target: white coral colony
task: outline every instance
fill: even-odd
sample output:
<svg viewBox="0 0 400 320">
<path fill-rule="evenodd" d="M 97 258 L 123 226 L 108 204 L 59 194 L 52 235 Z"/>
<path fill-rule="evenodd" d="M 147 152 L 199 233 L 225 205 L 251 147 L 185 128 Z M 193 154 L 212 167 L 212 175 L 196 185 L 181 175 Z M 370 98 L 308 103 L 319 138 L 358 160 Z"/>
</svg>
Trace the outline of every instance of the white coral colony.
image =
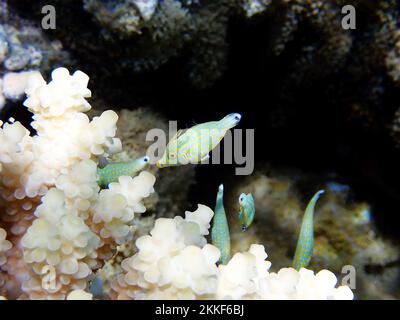
<svg viewBox="0 0 400 320">
<path fill-rule="evenodd" d="M 99 156 L 107 156 L 121 150 L 120 140 L 115 138 L 117 117 L 115 111 L 107 111 L 91 120 L 84 113 L 92 108 L 86 99 L 92 95 L 87 87 L 89 77 L 79 70 L 72 75 L 64 67 L 53 71 L 51 80 L 47 85 L 42 77 L 31 77 L 26 90 L 27 98 L 23 104 L 34 114 L 32 125 L 38 134 L 30 136 L 29 131 L 19 122 L 5 123 L 0 130 L 1 196 L 7 203 L 0 216 L 2 222 L 10 225 L 7 236 L 4 229 L 0 229 L 0 254 L 1 270 L 7 271 L 5 280 L 1 271 L 0 292 L 15 297 L 35 299 L 64 299 L 71 291 L 86 289 L 94 271 L 102 265 L 105 258 L 110 256 L 117 245 L 129 239 L 135 215 L 146 211 L 141 201 L 153 192 L 155 177 L 145 171 L 135 178 L 123 177 L 109 189 L 101 192 L 97 184 L 97 160 Z M 48 269 L 54 273 L 54 286 L 43 282 Z"/>
<path fill-rule="evenodd" d="M 29 77 L 24 105 L 33 113 L 32 127 L 37 131 L 33 137 L 20 122 L 10 121 L 0 126 L 0 299 L 93 299 L 88 287 L 95 275 L 105 271 L 116 251 L 128 244 L 135 244 L 134 252 L 122 261 L 118 270 L 106 277 L 103 282 L 105 298 L 122 299 L 353 299 L 353 292 L 346 286 L 336 287 L 337 278 L 326 269 L 317 273 L 303 268 L 299 272 L 291 268 L 284 268 L 275 273 L 270 271 L 271 264 L 263 246 L 254 243 L 247 252 L 236 253 L 227 265 L 217 265 L 220 255 L 218 248 L 206 242 L 214 211 L 202 204 L 193 212 L 185 212 L 185 218 L 178 216 L 172 219 L 158 218 L 149 234 L 134 232 L 141 227 L 140 216 L 147 210 L 143 201 L 153 193 L 156 178 L 146 170 L 134 177 L 121 176 L 118 181 L 101 191 L 97 183 L 97 165 L 100 157 L 106 157 L 121 150 L 121 141 L 115 137 L 118 115 L 109 109 L 91 120 L 85 113 L 92 108 L 87 100 L 91 95 L 88 85 L 89 77 L 80 70 L 71 75 L 66 68 L 53 70 L 51 82 L 47 83 L 41 76 Z"/>
</svg>

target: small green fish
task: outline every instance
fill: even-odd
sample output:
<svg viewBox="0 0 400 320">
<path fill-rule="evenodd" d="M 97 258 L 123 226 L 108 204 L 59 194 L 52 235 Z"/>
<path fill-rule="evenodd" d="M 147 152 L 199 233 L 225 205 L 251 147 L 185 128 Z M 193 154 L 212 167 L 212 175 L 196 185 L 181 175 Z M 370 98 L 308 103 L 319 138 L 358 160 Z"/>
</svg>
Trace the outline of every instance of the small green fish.
<svg viewBox="0 0 400 320">
<path fill-rule="evenodd" d="M 157 167 L 161 168 L 171 166 L 175 166 L 189 164 L 197 164 L 203 162 L 209 158 L 209 154 L 220 142 L 224 137 L 227 131 L 236 126 L 239 122 L 242 116 L 236 112 L 228 115 L 219 121 L 212 121 L 196 125 L 188 129 L 178 131 L 176 135 L 170 140 L 161 159 L 157 161 Z"/>
<path fill-rule="evenodd" d="M 118 182 L 119 176 L 135 176 L 137 173 L 145 168 L 149 161 L 149 157 L 145 156 L 128 162 L 111 163 L 102 168 L 97 169 L 98 179 L 98 185 L 102 188 L 107 188 L 108 184 L 114 182 Z"/>
<path fill-rule="evenodd" d="M 302 267 L 306 267 L 309 263 L 313 254 L 314 242 L 313 225 L 314 209 L 317 201 L 320 197 L 325 191 L 321 190 L 314 195 L 308 204 L 306 208 L 302 223 L 295 253 L 292 267 L 299 271 Z"/>
<path fill-rule="evenodd" d="M 216 201 L 215 212 L 213 220 L 213 224 L 211 232 L 212 244 L 216 246 L 220 251 L 221 255 L 219 260 L 221 264 L 227 264 L 230 259 L 230 235 L 229 228 L 225 212 L 223 201 L 223 187 L 222 183 L 219 187 Z"/>
<path fill-rule="evenodd" d="M 253 196 L 249 194 L 242 193 L 239 197 L 240 212 L 239 213 L 239 219 L 242 226 L 242 231 L 245 232 L 251 224 L 253 222 L 255 213 L 255 208 Z"/>
</svg>

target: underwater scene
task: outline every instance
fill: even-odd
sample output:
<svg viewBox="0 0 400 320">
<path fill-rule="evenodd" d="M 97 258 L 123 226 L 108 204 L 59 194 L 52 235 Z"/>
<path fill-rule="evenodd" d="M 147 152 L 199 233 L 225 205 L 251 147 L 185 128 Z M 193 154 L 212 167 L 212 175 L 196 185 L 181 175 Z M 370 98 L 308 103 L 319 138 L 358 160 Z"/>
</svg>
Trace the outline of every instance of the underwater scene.
<svg viewBox="0 0 400 320">
<path fill-rule="evenodd" d="M 393 0 L 41 0 L 0 0 L 0 300 L 400 300 L 400 3 Z"/>
</svg>

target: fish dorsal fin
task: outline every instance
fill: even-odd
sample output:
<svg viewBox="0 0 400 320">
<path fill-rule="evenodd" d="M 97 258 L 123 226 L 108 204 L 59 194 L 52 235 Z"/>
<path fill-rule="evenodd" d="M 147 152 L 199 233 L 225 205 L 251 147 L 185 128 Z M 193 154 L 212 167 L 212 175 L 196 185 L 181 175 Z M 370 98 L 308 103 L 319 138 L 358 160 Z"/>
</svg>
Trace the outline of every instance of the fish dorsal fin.
<svg viewBox="0 0 400 320">
<path fill-rule="evenodd" d="M 176 134 L 170 139 L 170 141 L 174 141 L 172 140 L 177 139 L 183 135 L 188 129 L 182 129 L 178 130 Z"/>
<path fill-rule="evenodd" d="M 175 134 L 173 138 L 171 138 L 170 142 L 176 140 L 177 148 L 178 150 L 188 141 L 189 137 L 190 136 L 187 136 L 182 139 L 181 139 L 184 135 L 189 129 L 181 129 Z"/>
<path fill-rule="evenodd" d="M 187 132 L 188 129 L 182 129 L 178 130 L 178 131 L 175 136 L 177 138 L 181 137 L 185 132 Z"/>
</svg>

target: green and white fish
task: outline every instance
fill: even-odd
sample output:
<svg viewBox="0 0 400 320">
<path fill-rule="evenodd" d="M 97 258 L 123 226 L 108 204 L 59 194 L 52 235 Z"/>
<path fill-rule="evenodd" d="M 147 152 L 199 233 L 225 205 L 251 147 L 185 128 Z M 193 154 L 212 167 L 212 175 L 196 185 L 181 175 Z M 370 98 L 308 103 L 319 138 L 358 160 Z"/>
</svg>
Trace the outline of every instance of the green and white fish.
<svg viewBox="0 0 400 320">
<path fill-rule="evenodd" d="M 239 197 L 239 202 L 240 208 L 239 215 L 239 219 L 242 226 L 242 231 L 245 232 L 251 224 L 253 222 L 255 213 L 255 208 L 253 196 L 249 194 L 242 193 Z"/>
<path fill-rule="evenodd" d="M 145 156 L 131 161 L 125 162 L 112 163 L 108 164 L 103 168 L 98 168 L 97 172 L 98 178 L 98 185 L 102 188 L 107 188 L 108 184 L 114 182 L 118 182 L 119 176 L 129 176 L 133 177 L 140 171 L 144 169 L 149 162 L 149 157 Z"/>
<path fill-rule="evenodd" d="M 314 195 L 308 204 L 306 208 L 301 227 L 296 249 L 293 262 L 293 266 L 296 270 L 300 270 L 302 267 L 306 267 L 309 263 L 313 254 L 314 242 L 313 224 L 314 210 L 317 201 L 320 197 L 325 191 L 321 190 Z"/>
<path fill-rule="evenodd" d="M 236 112 L 228 115 L 219 121 L 212 121 L 196 125 L 188 129 L 180 130 L 177 133 L 169 142 L 161 159 L 157 161 L 157 167 L 161 168 L 171 166 L 175 166 L 189 164 L 197 164 L 209 159 L 209 154 L 220 142 L 224 137 L 227 131 L 236 126 L 239 122 L 242 116 Z"/>
<path fill-rule="evenodd" d="M 225 212 L 223 201 L 223 186 L 222 183 L 219 187 L 216 202 L 215 211 L 212 228 L 211 232 L 212 244 L 218 248 L 221 254 L 220 259 L 220 263 L 225 265 L 229 262 L 230 258 L 230 235 L 229 228 Z"/>
</svg>

